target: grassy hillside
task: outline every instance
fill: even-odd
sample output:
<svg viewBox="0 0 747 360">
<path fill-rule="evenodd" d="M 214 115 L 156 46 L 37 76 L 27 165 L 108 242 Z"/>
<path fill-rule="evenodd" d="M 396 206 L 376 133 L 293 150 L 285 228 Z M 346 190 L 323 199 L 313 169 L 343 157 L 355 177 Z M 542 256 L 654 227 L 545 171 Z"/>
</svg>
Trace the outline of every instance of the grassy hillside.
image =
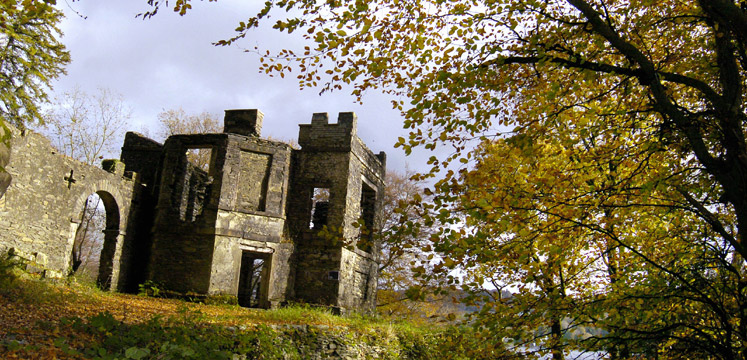
<svg viewBox="0 0 747 360">
<path fill-rule="evenodd" d="M 474 344 L 468 329 L 356 315 L 341 317 L 322 309 L 301 305 L 274 310 L 247 309 L 232 305 L 209 305 L 179 300 L 103 292 L 74 280 L 52 282 L 34 278 L 10 266 L 7 261 L 0 263 L 0 359 L 181 359 L 370 359 L 457 359 L 490 358 L 490 344 Z"/>
</svg>

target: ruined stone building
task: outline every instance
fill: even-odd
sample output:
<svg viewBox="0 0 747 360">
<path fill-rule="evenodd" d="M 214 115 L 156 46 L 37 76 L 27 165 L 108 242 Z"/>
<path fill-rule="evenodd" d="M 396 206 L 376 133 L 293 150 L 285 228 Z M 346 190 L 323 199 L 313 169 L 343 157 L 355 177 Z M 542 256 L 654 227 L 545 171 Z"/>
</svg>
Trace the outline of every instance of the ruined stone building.
<svg viewBox="0 0 747 360">
<path fill-rule="evenodd" d="M 183 293 L 236 295 L 243 306 L 274 307 L 290 301 L 327 305 L 344 311 L 357 310 L 369 311 L 374 308 L 380 246 L 374 235 L 380 225 L 385 173 L 385 153 L 373 154 L 356 135 L 356 114 L 340 113 L 337 123 L 329 123 L 327 113 L 315 113 L 310 124 L 299 125 L 298 150 L 283 142 L 260 139 L 263 114 L 257 110 L 227 110 L 223 133 L 170 136 L 163 145 L 134 132 L 127 133 L 119 161 L 105 161 L 103 169 L 89 166 L 56 153 L 46 138 L 31 132 L 16 132 L 12 138 L 10 161 L 6 167 L 13 179 L 0 201 L 0 250 L 11 252 L 44 269 L 47 276 L 64 276 L 68 270 L 74 239 L 86 197 L 95 192 L 104 202 L 107 218 L 98 282 L 107 289 L 132 292 L 147 279 L 163 288 Z M 198 150 L 209 154 L 209 164 L 190 163 L 189 153 Z"/>
</svg>

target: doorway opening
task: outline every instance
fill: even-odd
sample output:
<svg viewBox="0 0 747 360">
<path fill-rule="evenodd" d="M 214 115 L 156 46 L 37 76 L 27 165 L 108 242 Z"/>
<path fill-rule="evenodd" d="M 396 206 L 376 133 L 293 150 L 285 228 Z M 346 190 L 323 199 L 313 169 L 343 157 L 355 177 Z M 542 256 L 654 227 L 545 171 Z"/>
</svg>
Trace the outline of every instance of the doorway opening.
<svg viewBox="0 0 747 360">
<path fill-rule="evenodd" d="M 240 273 L 238 291 L 238 302 L 241 307 L 264 308 L 268 308 L 269 305 L 267 297 L 269 285 L 269 276 L 270 270 L 271 254 L 242 250 Z"/>
</svg>

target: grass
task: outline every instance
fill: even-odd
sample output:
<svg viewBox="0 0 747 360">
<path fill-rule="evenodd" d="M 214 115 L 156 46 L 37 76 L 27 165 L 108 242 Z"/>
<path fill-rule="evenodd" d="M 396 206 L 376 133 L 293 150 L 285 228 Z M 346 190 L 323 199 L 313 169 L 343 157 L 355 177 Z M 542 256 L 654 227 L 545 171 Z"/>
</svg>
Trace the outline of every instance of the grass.
<svg viewBox="0 0 747 360">
<path fill-rule="evenodd" d="M 468 358 L 459 355 L 458 344 L 449 344 L 454 334 L 464 330 L 428 324 L 415 324 L 407 321 L 360 315 L 338 316 L 323 308 L 300 304 L 273 310 L 248 309 L 233 305 L 210 305 L 186 302 L 181 300 L 157 298 L 100 291 L 90 283 L 73 278 L 66 281 L 50 281 L 35 278 L 19 270 L 17 266 L 3 259 L 0 263 L 0 354 L 9 359 L 17 358 L 127 359 L 169 358 L 230 359 L 236 354 L 251 359 L 299 359 L 324 351 L 333 351 L 320 346 L 331 342 L 379 349 L 381 359 Z"/>
</svg>

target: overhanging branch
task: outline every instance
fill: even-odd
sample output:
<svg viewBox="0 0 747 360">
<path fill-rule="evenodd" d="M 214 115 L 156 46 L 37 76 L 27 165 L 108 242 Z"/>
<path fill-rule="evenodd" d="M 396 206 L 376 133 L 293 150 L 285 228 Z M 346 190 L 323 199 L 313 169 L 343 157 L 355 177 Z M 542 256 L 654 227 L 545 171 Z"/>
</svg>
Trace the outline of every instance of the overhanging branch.
<svg viewBox="0 0 747 360">
<path fill-rule="evenodd" d="M 678 189 L 678 191 L 696 210 L 697 215 L 706 221 L 712 228 L 715 231 L 725 239 L 728 243 L 734 247 L 737 252 L 744 256 L 746 255 L 744 246 L 726 230 L 715 214 L 710 211 L 701 203 L 688 192 L 683 189 Z"/>
</svg>

